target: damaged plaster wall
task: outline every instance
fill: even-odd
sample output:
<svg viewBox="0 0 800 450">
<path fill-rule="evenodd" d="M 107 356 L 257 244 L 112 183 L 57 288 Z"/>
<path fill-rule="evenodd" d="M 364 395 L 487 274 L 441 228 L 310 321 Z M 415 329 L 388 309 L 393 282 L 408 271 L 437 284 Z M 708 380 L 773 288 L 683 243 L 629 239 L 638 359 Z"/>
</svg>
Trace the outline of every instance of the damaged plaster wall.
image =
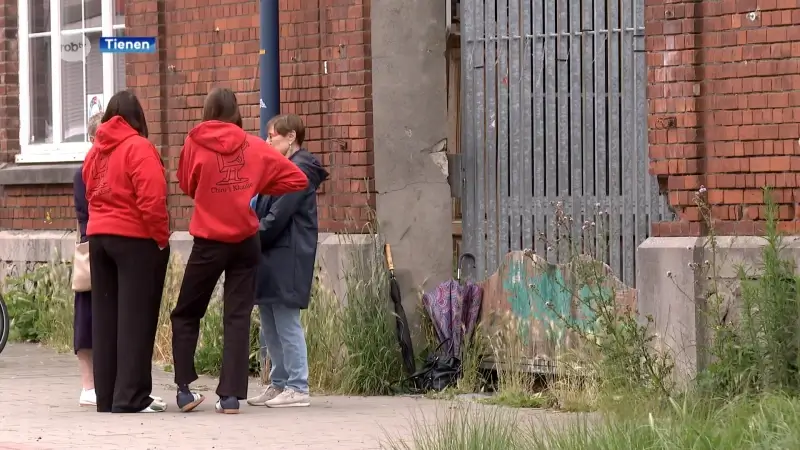
<svg viewBox="0 0 800 450">
<path fill-rule="evenodd" d="M 403 296 L 403 304 L 412 324 L 419 324 L 418 304 L 420 290 L 428 291 L 440 283 L 452 277 L 452 221 L 450 189 L 447 180 L 446 136 L 447 132 L 446 60 L 445 56 L 446 2 L 423 0 L 394 0 L 371 9 L 374 153 L 377 214 L 381 230 L 392 249 L 396 272 Z"/>
</svg>

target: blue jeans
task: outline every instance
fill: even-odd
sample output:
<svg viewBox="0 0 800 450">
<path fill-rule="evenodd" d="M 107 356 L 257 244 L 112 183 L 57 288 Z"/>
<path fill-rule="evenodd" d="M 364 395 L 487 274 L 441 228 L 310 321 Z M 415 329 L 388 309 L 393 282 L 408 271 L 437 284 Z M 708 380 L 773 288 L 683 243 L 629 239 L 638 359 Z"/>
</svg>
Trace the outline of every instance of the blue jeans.
<svg viewBox="0 0 800 450">
<path fill-rule="evenodd" d="M 304 333 L 300 320 L 301 309 L 290 308 L 280 305 L 259 305 L 259 313 L 261 322 L 260 339 L 262 362 L 268 354 L 271 362 L 270 380 L 272 385 L 281 389 L 288 388 L 301 393 L 309 393 L 307 349 Z"/>
</svg>

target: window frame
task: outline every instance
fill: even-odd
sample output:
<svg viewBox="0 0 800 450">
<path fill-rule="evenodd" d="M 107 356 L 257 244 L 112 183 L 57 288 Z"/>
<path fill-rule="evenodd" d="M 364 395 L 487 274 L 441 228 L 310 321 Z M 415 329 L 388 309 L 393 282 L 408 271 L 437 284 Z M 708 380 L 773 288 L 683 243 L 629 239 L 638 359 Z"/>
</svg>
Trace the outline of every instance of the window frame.
<svg viewBox="0 0 800 450">
<path fill-rule="evenodd" d="M 19 134 L 20 152 L 16 157 L 16 163 L 24 164 L 31 163 L 49 163 L 82 162 L 91 146 L 90 142 L 63 142 L 62 101 L 62 87 L 61 44 L 62 34 L 78 34 L 101 31 L 101 36 L 113 36 L 116 30 L 125 29 L 125 24 L 114 25 L 114 0 L 101 0 L 101 26 L 66 30 L 61 31 L 61 0 L 50 0 L 50 31 L 39 33 L 30 33 L 30 19 L 29 0 L 18 0 L 19 100 L 19 111 L 20 125 Z M 31 78 L 30 39 L 39 36 L 50 36 L 51 94 L 52 143 L 30 143 L 31 103 Z M 115 94 L 115 62 L 113 53 L 102 53 L 103 95 L 105 103 Z"/>
</svg>

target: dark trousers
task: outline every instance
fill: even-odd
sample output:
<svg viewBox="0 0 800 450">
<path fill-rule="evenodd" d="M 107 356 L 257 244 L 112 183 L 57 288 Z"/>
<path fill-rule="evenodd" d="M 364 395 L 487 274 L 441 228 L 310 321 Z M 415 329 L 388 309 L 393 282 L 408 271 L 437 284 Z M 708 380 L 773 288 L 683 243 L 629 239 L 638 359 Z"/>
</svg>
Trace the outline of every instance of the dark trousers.
<svg viewBox="0 0 800 450">
<path fill-rule="evenodd" d="M 179 385 L 192 383 L 198 378 L 193 361 L 198 341 L 200 322 L 206 312 L 215 286 L 220 276 L 225 272 L 223 302 L 223 358 L 219 385 L 216 392 L 220 397 L 232 396 L 242 399 L 246 398 L 249 372 L 250 332 L 251 313 L 254 305 L 256 276 L 260 255 L 260 245 L 257 234 L 239 243 L 228 243 L 198 238 L 194 238 L 193 248 L 186 267 L 177 304 L 171 315 L 173 338 L 173 351 L 175 382 Z"/>
<path fill-rule="evenodd" d="M 108 235 L 98 235 L 89 237 L 92 290 L 92 321 L 94 377 L 98 412 L 132 413 L 140 411 L 150 405 L 152 389 L 152 358 L 160 306 L 169 256 L 169 249 L 160 250 L 154 240 Z"/>
</svg>

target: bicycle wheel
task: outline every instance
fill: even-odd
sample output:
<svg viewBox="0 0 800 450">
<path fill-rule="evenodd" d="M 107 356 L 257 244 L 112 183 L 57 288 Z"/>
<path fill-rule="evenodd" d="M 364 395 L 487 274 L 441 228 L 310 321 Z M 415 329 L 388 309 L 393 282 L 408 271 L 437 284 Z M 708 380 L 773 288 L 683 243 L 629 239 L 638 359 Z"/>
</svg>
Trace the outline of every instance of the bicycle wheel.
<svg viewBox="0 0 800 450">
<path fill-rule="evenodd" d="M 8 310 L 2 295 L 0 295 L 0 352 L 1 354 L 7 342 L 9 336 L 10 328 L 10 319 L 8 314 Z"/>
</svg>

